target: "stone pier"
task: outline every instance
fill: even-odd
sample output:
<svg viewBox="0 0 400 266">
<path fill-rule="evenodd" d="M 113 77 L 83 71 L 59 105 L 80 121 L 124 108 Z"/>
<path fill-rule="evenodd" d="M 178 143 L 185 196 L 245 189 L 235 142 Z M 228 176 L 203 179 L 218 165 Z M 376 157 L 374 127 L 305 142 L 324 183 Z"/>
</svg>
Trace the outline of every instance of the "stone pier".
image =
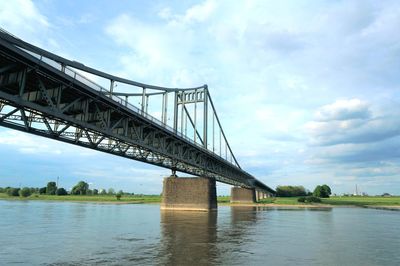
<svg viewBox="0 0 400 266">
<path fill-rule="evenodd" d="M 266 192 L 258 191 L 256 189 L 256 197 L 257 201 L 259 201 L 263 199 L 265 199 L 272 196 L 271 195 L 271 194 Z"/>
<path fill-rule="evenodd" d="M 256 201 L 256 194 L 255 189 L 244 188 L 240 187 L 232 187 L 231 190 L 231 203 L 255 203 Z"/>
<path fill-rule="evenodd" d="M 180 178 L 171 176 L 171 177 L 164 178 L 161 208 L 163 210 L 178 210 L 201 211 L 209 211 L 217 209 L 216 184 L 215 180 L 210 180 L 212 179 L 198 177 L 192 178 Z"/>
</svg>

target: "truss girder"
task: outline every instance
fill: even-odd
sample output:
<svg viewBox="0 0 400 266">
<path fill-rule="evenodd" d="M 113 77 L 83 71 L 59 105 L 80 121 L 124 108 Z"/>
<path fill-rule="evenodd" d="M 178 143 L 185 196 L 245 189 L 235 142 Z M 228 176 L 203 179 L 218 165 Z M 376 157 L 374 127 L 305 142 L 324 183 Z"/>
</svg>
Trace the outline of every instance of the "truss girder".
<svg viewBox="0 0 400 266">
<path fill-rule="evenodd" d="M 206 149 L 196 145 L 134 111 L 111 99 L 103 92 L 97 91 L 61 71 L 43 63 L 37 64 L 37 59 L 29 54 L 0 40 L 1 49 L 0 54 L 0 125 L 14 129 L 84 147 L 93 149 L 194 175 L 212 178 L 224 183 L 246 187 L 255 187 L 255 179 L 245 171 L 229 163 Z M 184 99 L 189 102 L 193 96 L 189 94 Z M 257 186 L 259 190 L 267 189 Z"/>
</svg>

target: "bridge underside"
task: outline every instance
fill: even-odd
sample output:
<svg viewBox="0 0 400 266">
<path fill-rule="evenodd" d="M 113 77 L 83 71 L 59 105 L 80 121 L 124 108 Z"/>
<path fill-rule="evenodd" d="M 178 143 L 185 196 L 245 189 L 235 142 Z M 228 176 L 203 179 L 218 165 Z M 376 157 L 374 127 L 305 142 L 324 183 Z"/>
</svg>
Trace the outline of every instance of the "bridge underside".
<svg viewBox="0 0 400 266">
<path fill-rule="evenodd" d="M 274 192 L 269 188 L 246 172 L 206 149 L 195 145 L 178 131 L 168 127 L 164 124 L 136 107 L 130 106 L 124 101 L 70 69 L 66 68 L 54 61 L 42 59 L 33 53 L 19 48 L 1 39 L 0 40 L 0 125 L 25 132 L 108 153 L 144 162 L 193 175 L 200 176 L 232 185 Z"/>
</svg>

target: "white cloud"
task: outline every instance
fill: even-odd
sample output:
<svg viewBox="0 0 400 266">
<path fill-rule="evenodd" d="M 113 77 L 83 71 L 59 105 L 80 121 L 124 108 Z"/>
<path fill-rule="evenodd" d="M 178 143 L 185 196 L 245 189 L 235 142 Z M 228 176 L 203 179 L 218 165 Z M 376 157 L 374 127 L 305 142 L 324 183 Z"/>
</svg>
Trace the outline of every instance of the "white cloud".
<svg viewBox="0 0 400 266">
<path fill-rule="evenodd" d="M 199 4 L 194 5 L 186 10 L 183 15 L 176 15 L 172 14 L 171 8 L 165 8 L 160 11 L 159 14 L 161 18 L 168 20 L 168 23 L 180 26 L 187 24 L 199 22 L 205 22 L 215 11 L 217 4 L 217 2 L 213 0 L 207 0 Z"/>
<path fill-rule="evenodd" d="M 370 112 L 368 104 L 364 102 L 359 99 L 351 99 L 349 100 L 338 100 L 331 104 L 323 106 L 316 112 L 316 117 L 317 121 L 343 120 L 358 119 L 365 119 L 370 117 Z"/>
<path fill-rule="evenodd" d="M 21 37 L 25 36 L 30 33 L 36 33 L 42 28 L 46 28 L 50 26 L 50 25 L 46 17 L 41 14 L 32 1 L 28 0 L 17 0 L 13 1 L 0 1 L 0 24 L 6 29 Z"/>
<path fill-rule="evenodd" d="M 52 145 L 48 143 L 47 139 L 32 136 L 25 133 L 20 132 L 11 130 L 6 130 L 1 132 L 0 139 L 0 144 L 3 145 L 12 146 L 16 148 L 20 152 L 24 154 L 50 154 L 57 155 L 61 154 L 61 150 L 56 148 Z"/>
<path fill-rule="evenodd" d="M 316 121 L 308 122 L 305 126 L 310 138 L 310 143 L 314 145 L 332 145 L 350 143 L 363 143 L 376 142 L 395 137 L 400 135 L 400 119 L 398 115 L 400 110 L 394 109 L 387 110 L 386 113 L 379 116 L 373 113 L 369 104 L 358 99 L 352 99 L 350 100 L 341 100 L 337 101 L 332 104 L 326 105 L 318 109 L 316 113 Z"/>
<path fill-rule="evenodd" d="M 63 143 L 53 140 L 46 138 L 36 136 L 26 133 L 14 130 L 4 129 L 0 129 L 0 145 L 7 146 L 12 148 L 23 154 L 27 154 L 27 156 L 34 155 L 46 156 L 50 155 L 59 156 L 82 156 L 86 157 L 89 156 L 93 156 L 96 152 L 92 150 L 80 148 L 72 145 Z"/>
</svg>

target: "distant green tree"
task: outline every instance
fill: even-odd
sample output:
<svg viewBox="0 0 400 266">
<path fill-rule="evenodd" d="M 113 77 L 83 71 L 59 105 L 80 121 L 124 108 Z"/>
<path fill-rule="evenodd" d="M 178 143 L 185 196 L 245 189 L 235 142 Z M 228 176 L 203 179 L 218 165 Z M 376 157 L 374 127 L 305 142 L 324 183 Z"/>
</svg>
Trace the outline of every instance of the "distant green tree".
<svg viewBox="0 0 400 266">
<path fill-rule="evenodd" d="M 332 194 L 331 189 L 328 185 L 324 184 L 323 186 L 322 184 L 322 187 L 324 190 L 328 195 L 328 197 Z"/>
<path fill-rule="evenodd" d="M 101 189 L 100 191 L 100 195 L 107 195 L 107 191 L 105 189 Z"/>
<path fill-rule="evenodd" d="M 29 197 L 31 195 L 31 191 L 30 188 L 26 187 L 23 188 L 19 190 L 19 195 L 22 197 Z"/>
<path fill-rule="evenodd" d="M 46 194 L 46 187 L 41 187 L 43 188 L 39 188 L 39 194 Z"/>
<path fill-rule="evenodd" d="M 89 184 L 83 181 L 79 181 L 78 184 L 73 187 L 71 191 L 71 194 L 76 195 L 86 195 L 89 188 Z"/>
<path fill-rule="evenodd" d="M 115 195 L 118 201 L 119 200 L 120 200 L 123 194 L 122 190 L 121 190 Z"/>
<path fill-rule="evenodd" d="M 330 194 L 331 194 L 331 190 L 329 186 L 325 185 L 318 185 L 314 190 L 313 195 L 316 197 L 325 198 L 329 198 Z"/>
<path fill-rule="evenodd" d="M 56 193 L 57 188 L 56 183 L 57 182 L 48 182 L 47 185 L 46 190 L 46 194 L 49 195 L 55 195 Z"/>
<path fill-rule="evenodd" d="M 93 195 L 98 195 L 99 194 L 97 189 L 93 189 Z"/>
<path fill-rule="evenodd" d="M 304 197 L 305 196 L 298 198 L 298 202 L 307 203 L 320 203 L 321 201 L 322 200 L 318 197 L 312 196 L 308 196 Z"/>
<path fill-rule="evenodd" d="M 13 188 L 11 187 L 7 189 L 7 194 L 10 196 L 19 196 L 19 190 L 21 189 L 17 188 Z"/>
<path fill-rule="evenodd" d="M 62 196 L 63 195 L 68 195 L 67 191 L 63 188 L 58 188 L 56 191 L 56 195 Z"/>
<path fill-rule="evenodd" d="M 317 185 L 314 190 L 313 195 L 317 197 L 322 197 L 323 193 L 323 190 L 321 185 Z"/>
<path fill-rule="evenodd" d="M 302 196 L 306 196 L 307 193 L 304 187 L 302 186 L 278 186 L 276 189 L 276 193 L 278 197 L 291 197 Z"/>
<path fill-rule="evenodd" d="M 33 194 L 38 193 L 39 189 L 40 188 L 36 188 L 33 187 L 29 188 L 32 195 Z"/>
<path fill-rule="evenodd" d="M 4 193 L 5 191 L 5 189 L 1 187 L 0 188 L 0 193 Z"/>
<path fill-rule="evenodd" d="M 115 190 L 113 188 L 109 188 L 107 194 L 110 195 L 114 195 L 115 194 Z"/>
</svg>

